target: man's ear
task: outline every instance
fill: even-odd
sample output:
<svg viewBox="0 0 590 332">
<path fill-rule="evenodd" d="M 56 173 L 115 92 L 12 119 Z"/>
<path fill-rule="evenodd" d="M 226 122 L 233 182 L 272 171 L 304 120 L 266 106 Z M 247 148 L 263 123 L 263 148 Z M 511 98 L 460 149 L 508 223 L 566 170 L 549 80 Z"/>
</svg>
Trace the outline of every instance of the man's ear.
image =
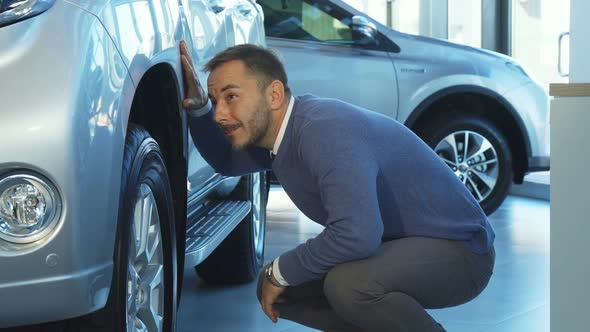
<svg viewBox="0 0 590 332">
<path fill-rule="evenodd" d="M 273 110 L 280 109 L 283 104 L 285 97 L 285 93 L 284 86 L 282 82 L 278 80 L 273 80 L 267 88 L 267 99 L 268 103 Z"/>
</svg>

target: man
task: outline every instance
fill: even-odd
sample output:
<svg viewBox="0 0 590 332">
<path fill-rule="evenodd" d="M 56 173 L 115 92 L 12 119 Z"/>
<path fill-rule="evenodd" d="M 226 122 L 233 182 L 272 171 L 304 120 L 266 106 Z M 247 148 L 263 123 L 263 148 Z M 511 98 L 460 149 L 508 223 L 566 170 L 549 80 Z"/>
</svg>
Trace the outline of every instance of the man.
<svg viewBox="0 0 590 332">
<path fill-rule="evenodd" d="M 192 67 L 192 60 L 182 42 L 180 47 L 186 86 L 186 98 L 182 104 L 188 110 L 191 133 L 200 153 L 221 174 L 238 175 L 272 169 L 286 192 L 301 211 L 325 228 L 318 236 L 283 254 L 266 267 L 259 278 L 258 295 L 263 310 L 274 323 L 280 316 L 317 329 L 331 331 L 445 331 L 424 309 L 441 308 L 462 304 L 477 296 L 485 287 L 492 273 L 494 261 L 494 232 L 478 204 L 464 186 L 435 153 L 407 128 L 394 120 L 340 101 L 308 95 L 292 97 L 283 65 L 271 51 L 252 45 L 240 45 L 223 51 L 206 64 L 205 70 L 210 72 L 207 97 Z"/>
</svg>

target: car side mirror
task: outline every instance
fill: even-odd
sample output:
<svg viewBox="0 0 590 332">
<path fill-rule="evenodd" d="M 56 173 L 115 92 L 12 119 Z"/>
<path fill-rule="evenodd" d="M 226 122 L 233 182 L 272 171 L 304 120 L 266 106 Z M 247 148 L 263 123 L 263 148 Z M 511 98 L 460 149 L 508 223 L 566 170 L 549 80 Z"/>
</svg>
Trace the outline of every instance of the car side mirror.
<svg viewBox="0 0 590 332">
<path fill-rule="evenodd" d="M 352 16 L 352 33 L 354 42 L 358 45 L 363 46 L 374 46 L 378 45 L 377 38 L 377 28 L 374 23 L 373 23 L 363 16 Z"/>
</svg>

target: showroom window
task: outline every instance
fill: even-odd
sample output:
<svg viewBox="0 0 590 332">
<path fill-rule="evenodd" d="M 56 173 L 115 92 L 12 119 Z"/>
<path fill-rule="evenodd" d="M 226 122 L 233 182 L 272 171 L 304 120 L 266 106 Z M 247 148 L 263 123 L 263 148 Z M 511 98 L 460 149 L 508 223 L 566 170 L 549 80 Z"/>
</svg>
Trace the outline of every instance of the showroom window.
<svg viewBox="0 0 590 332">
<path fill-rule="evenodd" d="M 456 43 L 478 47 L 482 46 L 482 0 L 382 0 L 378 1 L 370 0 L 345 0 L 346 3 L 367 14 L 378 21 L 393 28 L 398 31 L 410 34 L 446 39 Z"/>
<path fill-rule="evenodd" d="M 482 0 L 448 0 L 448 40 L 452 42 L 477 47 L 482 47 Z"/>
<path fill-rule="evenodd" d="M 392 27 L 397 30 L 402 32 L 416 35 L 420 34 L 420 1 L 412 0 L 397 0 L 393 2 L 392 15 Z"/>
<path fill-rule="evenodd" d="M 567 78 L 561 76 L 558 71 L 559 41 L 561 33 L 569 31 L 569 22 L 570 0 L 557 1 L 553 0 L 511 0 L 512 25 L 511 44 L 512 56 L 520 61 L 543 85 L 547 90 L 550 83 L 560 83 L 567 82 Z M 562 61 L 567 61 L 568 57 L 566 45 L 562 45 Z M 567 72 L 567 63 L 562 63 L 565 72 Z"/>
</svg>

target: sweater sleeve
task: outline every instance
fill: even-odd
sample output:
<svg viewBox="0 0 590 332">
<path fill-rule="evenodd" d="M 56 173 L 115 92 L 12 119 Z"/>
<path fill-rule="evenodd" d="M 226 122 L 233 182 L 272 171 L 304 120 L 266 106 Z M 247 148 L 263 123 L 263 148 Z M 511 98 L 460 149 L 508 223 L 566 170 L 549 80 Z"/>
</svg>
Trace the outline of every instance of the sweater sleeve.
<svg viewBox="0 0 590 332">
<path fill-rule="evenodd" d="M 325 228 L 319 235 L 294 249 L 280 256 L 279 266 L 282 276 L 291 285 L 297 285 L 307 281 L 321 279 L 335 265 L 372 256 L 380 245 L 383 232 L 383 226 L 377 196 L 377 178 L 379 170 L 370 145 L 362 131 L 362 124 L 351 125 L 355 128 L 338 128 L 326 123 L 309 123 L 302 131 L 300 143 L 300 157 L 319 186 L 321 202 L 327 214 Z"/>
<path fill-rule="evenodd" d="M 213 109 L 201 115 L 189 114 L 188 120 L 191 136 L 196 147 L 204 158 L 214 169 L 218 173 L 229 176 L 237 176 L 271 169 L 271 162 L 269 150 L 257 147 L 249 147 L 242 150 L 236 150 L 232 149 L 231 143 L 225 136 L 213 119 Z"/>
</svg>

